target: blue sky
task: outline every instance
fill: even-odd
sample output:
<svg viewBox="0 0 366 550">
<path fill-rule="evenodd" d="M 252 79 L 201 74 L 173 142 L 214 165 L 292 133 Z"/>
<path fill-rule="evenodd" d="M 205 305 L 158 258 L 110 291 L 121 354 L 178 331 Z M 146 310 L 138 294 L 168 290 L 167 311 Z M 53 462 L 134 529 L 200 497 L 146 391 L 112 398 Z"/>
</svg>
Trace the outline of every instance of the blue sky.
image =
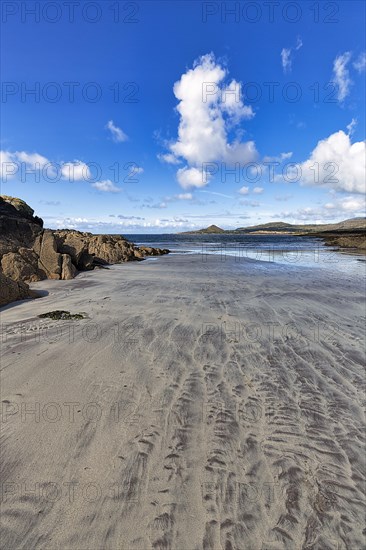
<svg viewBox="0 0 366 550">
<path fill-rule="evenodd" d="M 105 2 L 75 2 L 71 8 L 62 2 L 3 2 L 2 7 L 2 121 L 1 125 L 2 193 L 24 198 L 44 220 L 47 227 L 69 227 L 101 233 L 149 233 L 174 232 L 216 224 L 225 228 L 246 226 L 280 219 L 292 223 L 329 222 L 364 215 L 365 143 L 365 35 L 364 31 L 365 5 L 362 1 L 274 3 L 271 13 L 267 2 L 217 2 L 175 1 Z"/>
</svg>

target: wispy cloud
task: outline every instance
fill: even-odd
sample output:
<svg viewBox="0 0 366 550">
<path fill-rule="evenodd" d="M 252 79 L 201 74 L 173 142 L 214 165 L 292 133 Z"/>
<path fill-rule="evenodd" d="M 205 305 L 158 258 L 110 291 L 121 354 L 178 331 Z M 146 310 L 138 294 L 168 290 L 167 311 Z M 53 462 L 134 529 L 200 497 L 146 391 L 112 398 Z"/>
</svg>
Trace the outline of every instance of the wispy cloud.
<svg viewBox="0 0 366 550">
<path fill-rule="evenodd" d="M 351 121 L 346 127 L 348 131 L 348 135 L 351 136 L 354 132 L 354 128 L 356 127 L 358 120 L 354 118 L 353 117 Z"/>
<path fill-rule="evenodd" d="M 333 79 L 336 84 L 338 88 L 337 98 L 339 102 L 343 102 L 345 98 L 349 95 L 352 83 L 347 66 L 351 58 L 351 52 L 346 52 L 340 55 L 335 58 L 333 65 Z"/>
<path fill-rule="evenodd" d="M 292 68 L 291 51 L 291 49 L 283 48 L 281 51 L 281 60 L 284 73 L 290 72 Z"/>
<path fill-rule="evenodd" d="M 177 200 L 192 200 L 193 197 L 191 193 L 183 193 L 176 195 Z"/>
<path fill-rule="evenodd" d="M 54 201 L 40 200 L 39 203 L 44 205 L 51 206 L 57 206 L 61 204 L 61 202 L 59 201 Z"/>
<path fill-rule="evenodd" d="M 160 161 L 170 164 L 176 165 L 181 163 L 182 162 L 171 153 L 167 153 L 165 154 L 158 154 L 157 156 Z"/>
<path fill-rule="evenodd" d="M 197 192 L 201 193 L 205 193 L 213 195 L 220 196 L 226 198 L 231 199 L 235 198 L 233 196 L 218 192 L 204 190 L 200 190 Z"/>
<path fill-rule="evenodd" d="M 298 51 L 303 45 L 302 39 L 298 35 L 296 45 L 292 47 L 288 48 L 283 48 L 281 51 L 281 59 L 283 70 L 285 74 L 291 72 L 292 68 L 293 58 L 293 53 L 294 51 Z"/>
<path fill-rule="evenodd" d="M 106 129 L 108 129 L 111 133 L 111 134 L 113 141 L 118 142 L 124 142 L 128 140 L 128 136 L 123 132 L 123 130 L 114 124 L 113 120 L 110 120 L 106 125 Z"/>
<path fill-rule="evenodd" d="M 146 203 L 141 206 L 141 208 L 159 209 L 163 209 L 167 208 L 167 203 L 164 201 L 152 204 Z"/>
<path fill-rule="evenodd" d="M 362 52 L 358 57 L 354 63 L 353 62 L 353 67 L 360 73 L 366 70 L 366 52 Z"/>
<path fill-rule="evenodd" d="M 288 195 L 279 195 L 275 196 L 275 200 L 281 202 L 286 202 L 294 196 L 290 194 L 286 194 Z"/>
<path fill-rule="evenodd" d="M 252 201 L 245 199 L 239 201 L 241 205 L 252 207 L 259 207 L 260 205 L 260 203 L 256 201 Z"/>
<path fill-rule="evenodd" d="M 121 214 L 117 216 L 119 219 L 126 220 L 137 220 L 141 221 L 146 219 L 144 217 L 134 216 L 129 216 L 121 215 Z"/>
</svg>

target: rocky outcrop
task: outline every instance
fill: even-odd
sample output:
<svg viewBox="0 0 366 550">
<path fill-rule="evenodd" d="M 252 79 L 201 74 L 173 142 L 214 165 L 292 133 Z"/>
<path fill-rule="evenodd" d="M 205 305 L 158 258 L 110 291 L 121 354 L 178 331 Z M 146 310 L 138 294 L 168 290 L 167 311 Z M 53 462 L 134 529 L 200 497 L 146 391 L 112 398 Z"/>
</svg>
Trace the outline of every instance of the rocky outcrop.
<svg viewBox="0 0 366 550">
<path fill-rule="evenodd" d="M 147 256 L 167 254 L 170 250 L 146 247 L 137 247 L 122 236 L 118 235 L 94 235 L 90 233 L 84 233 L 73 230 L 57 230 L 53 232 L 57 242 L 57 251 L 70 255 L 74 265 L 80 270 L 92 269 L 97 266 L 112 264 L 143 259 Z"/>
<path fill-rule="evenodd" d="M 118 263 L 126 261 L 136 260 L 137 256 L 135 255 L 136 247 L 131 243 L 122 237 L 115 235 L 94 235 L 90 237 L 89 246 L 89 250 L 97 262 L 108 263 Z"/>
<path fill-rule="evenodd" d="M 8 277 L 0 271 L 0 307 L 5 305 L 11 302 L 28 298 L 34 297 L 34 295 L 30 289 L 28 285 L 20 281 L 15 281 Z"/>
<path fill-rule="evenodd" d="M 1 267 L 4 274 L 16 281 L 35 282 L 47 278 L 46 272 L 39 268 L 38 257 L 36 253 L 31 249 L 22 247 L 16 252 L 10 252 L 4 255 L 1 260 Z"/>
<path fill-rule="evenodd" d="M 169 253 L 169 250 L 165 249 L 160 249 L 153 247 L 140 246 L 138 249 L 138 253 L 142 254 L 142 257 L 149 256 L 154 256 Z"/>
<path fill-rule="evenodd" d="M 71 258 L 68 254 L 62 254 L 61 275 L 61 279 L 66 280 L 68 280 L 74 278 L 78 272 L 76 268 L 73 264 Z"/>
<path fill-rule="evenodd" d="M 10 252 L 18 252 L 20 247 L 31 248 L 37 236 L 41 234 L 43 230 L 43 220 L 33 215 L 33 210 L 23 201 L 2 195 L 0 198 L 0 256 Z"/>
<path fill-rule="evenodd" d="M 90 270 L 96 267 L 110 264 L 143 259 L 147 256 L 166 254 L 169 250 L 146 247 L 137 247 L 119 235 L 95 235 L 74 230 L 57 230 L 43 229 L 43 221 L 34 215 L 34 211 L 23 200 L 12 197 L 0 196 L 0 271 L 5 277 L 17 282 L 28 283 L 47 279 L 72 279 L 79 271 Z M 5 290 L 4 300 L 8 300 L 12 293 Z M 29 290 L 28 286 L 23 284 L 19 293 Z"/>
<path fill-rule="evenodd" d="M 61 279 L 62 267 L 62 255 L 57 249 L 57 243 L 52 231 L 50 230 L 45 230 L 36 240 L 33 249 L 39 258 L 38 263 L 39 270 L 46 272 L 46 278 L 53 279 Z"/>
<path fill-rule="evenodd" d="M 92 234 L 71 230 L 58 230 L 54 232 L 57 245 L 57 249 L 60 253 L 69 255 L 73 264 L 79 271 L 93 269 L 94 265 L 94 259 L 92 254 L 90 254 L 88 246 L 88 237 Z"/>
</svg>

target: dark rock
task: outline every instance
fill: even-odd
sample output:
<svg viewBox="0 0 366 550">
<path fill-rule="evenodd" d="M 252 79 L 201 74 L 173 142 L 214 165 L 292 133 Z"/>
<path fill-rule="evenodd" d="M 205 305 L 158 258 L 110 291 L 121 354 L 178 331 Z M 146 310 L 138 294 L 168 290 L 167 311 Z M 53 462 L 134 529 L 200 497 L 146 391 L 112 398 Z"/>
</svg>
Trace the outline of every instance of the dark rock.
<svg viewBox="0 0 366 550">
<path fill-rule="evenodd" d="M 13 203 L 9 203 L 9 197 L 4 198 L 0 197 L 0 256 L 9 252 L 17 252 L 20 247 L 31 248 L 37 236 L 42 233 L 43 222 L 40 218 L 31 216 L 32 209 L 20 208 L 16 208 Z M 16 205 L 24 202 L 19 199 L 14 199 Z"/>
</svg>

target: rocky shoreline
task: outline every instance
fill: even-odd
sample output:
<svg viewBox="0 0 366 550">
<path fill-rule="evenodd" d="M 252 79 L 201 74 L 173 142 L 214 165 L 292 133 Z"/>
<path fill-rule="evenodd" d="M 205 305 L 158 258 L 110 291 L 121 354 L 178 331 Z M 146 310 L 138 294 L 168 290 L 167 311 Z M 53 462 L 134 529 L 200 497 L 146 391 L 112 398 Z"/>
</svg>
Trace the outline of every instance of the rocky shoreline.
<svg viewBox="0 0 366 550">
<path fill-rule="evenodd" d="M 34 210 L 21 199 L 5 196 L 0 196 L 0 279 L 1 283 L 0 306 L 25 298 L 36 297 L 27 284 L 46 279 L 68 280 L 73 278 L 81 271 L 90 270 L 116 263 L 142 260 L 149 256 L 157 256 L 169 253 L 169 250 L 150 247 L 138 247 L 119 235 L 95 235 L 91 233 L 65 229 L 61 230 L 44 229 L 42 219 L 34 215 Z"/>
<path fill-rule="evenodd" d="M 356 252 L 359 254 L 366 254 L 366 231 L 329 231 L 327 232 L 322 232 L 306 235 L 311 237 L 320 238 L 323 240 L 325 245 L 328 246 L 337 247 L 338 250 L 348 252 Z"/>
</svg>

